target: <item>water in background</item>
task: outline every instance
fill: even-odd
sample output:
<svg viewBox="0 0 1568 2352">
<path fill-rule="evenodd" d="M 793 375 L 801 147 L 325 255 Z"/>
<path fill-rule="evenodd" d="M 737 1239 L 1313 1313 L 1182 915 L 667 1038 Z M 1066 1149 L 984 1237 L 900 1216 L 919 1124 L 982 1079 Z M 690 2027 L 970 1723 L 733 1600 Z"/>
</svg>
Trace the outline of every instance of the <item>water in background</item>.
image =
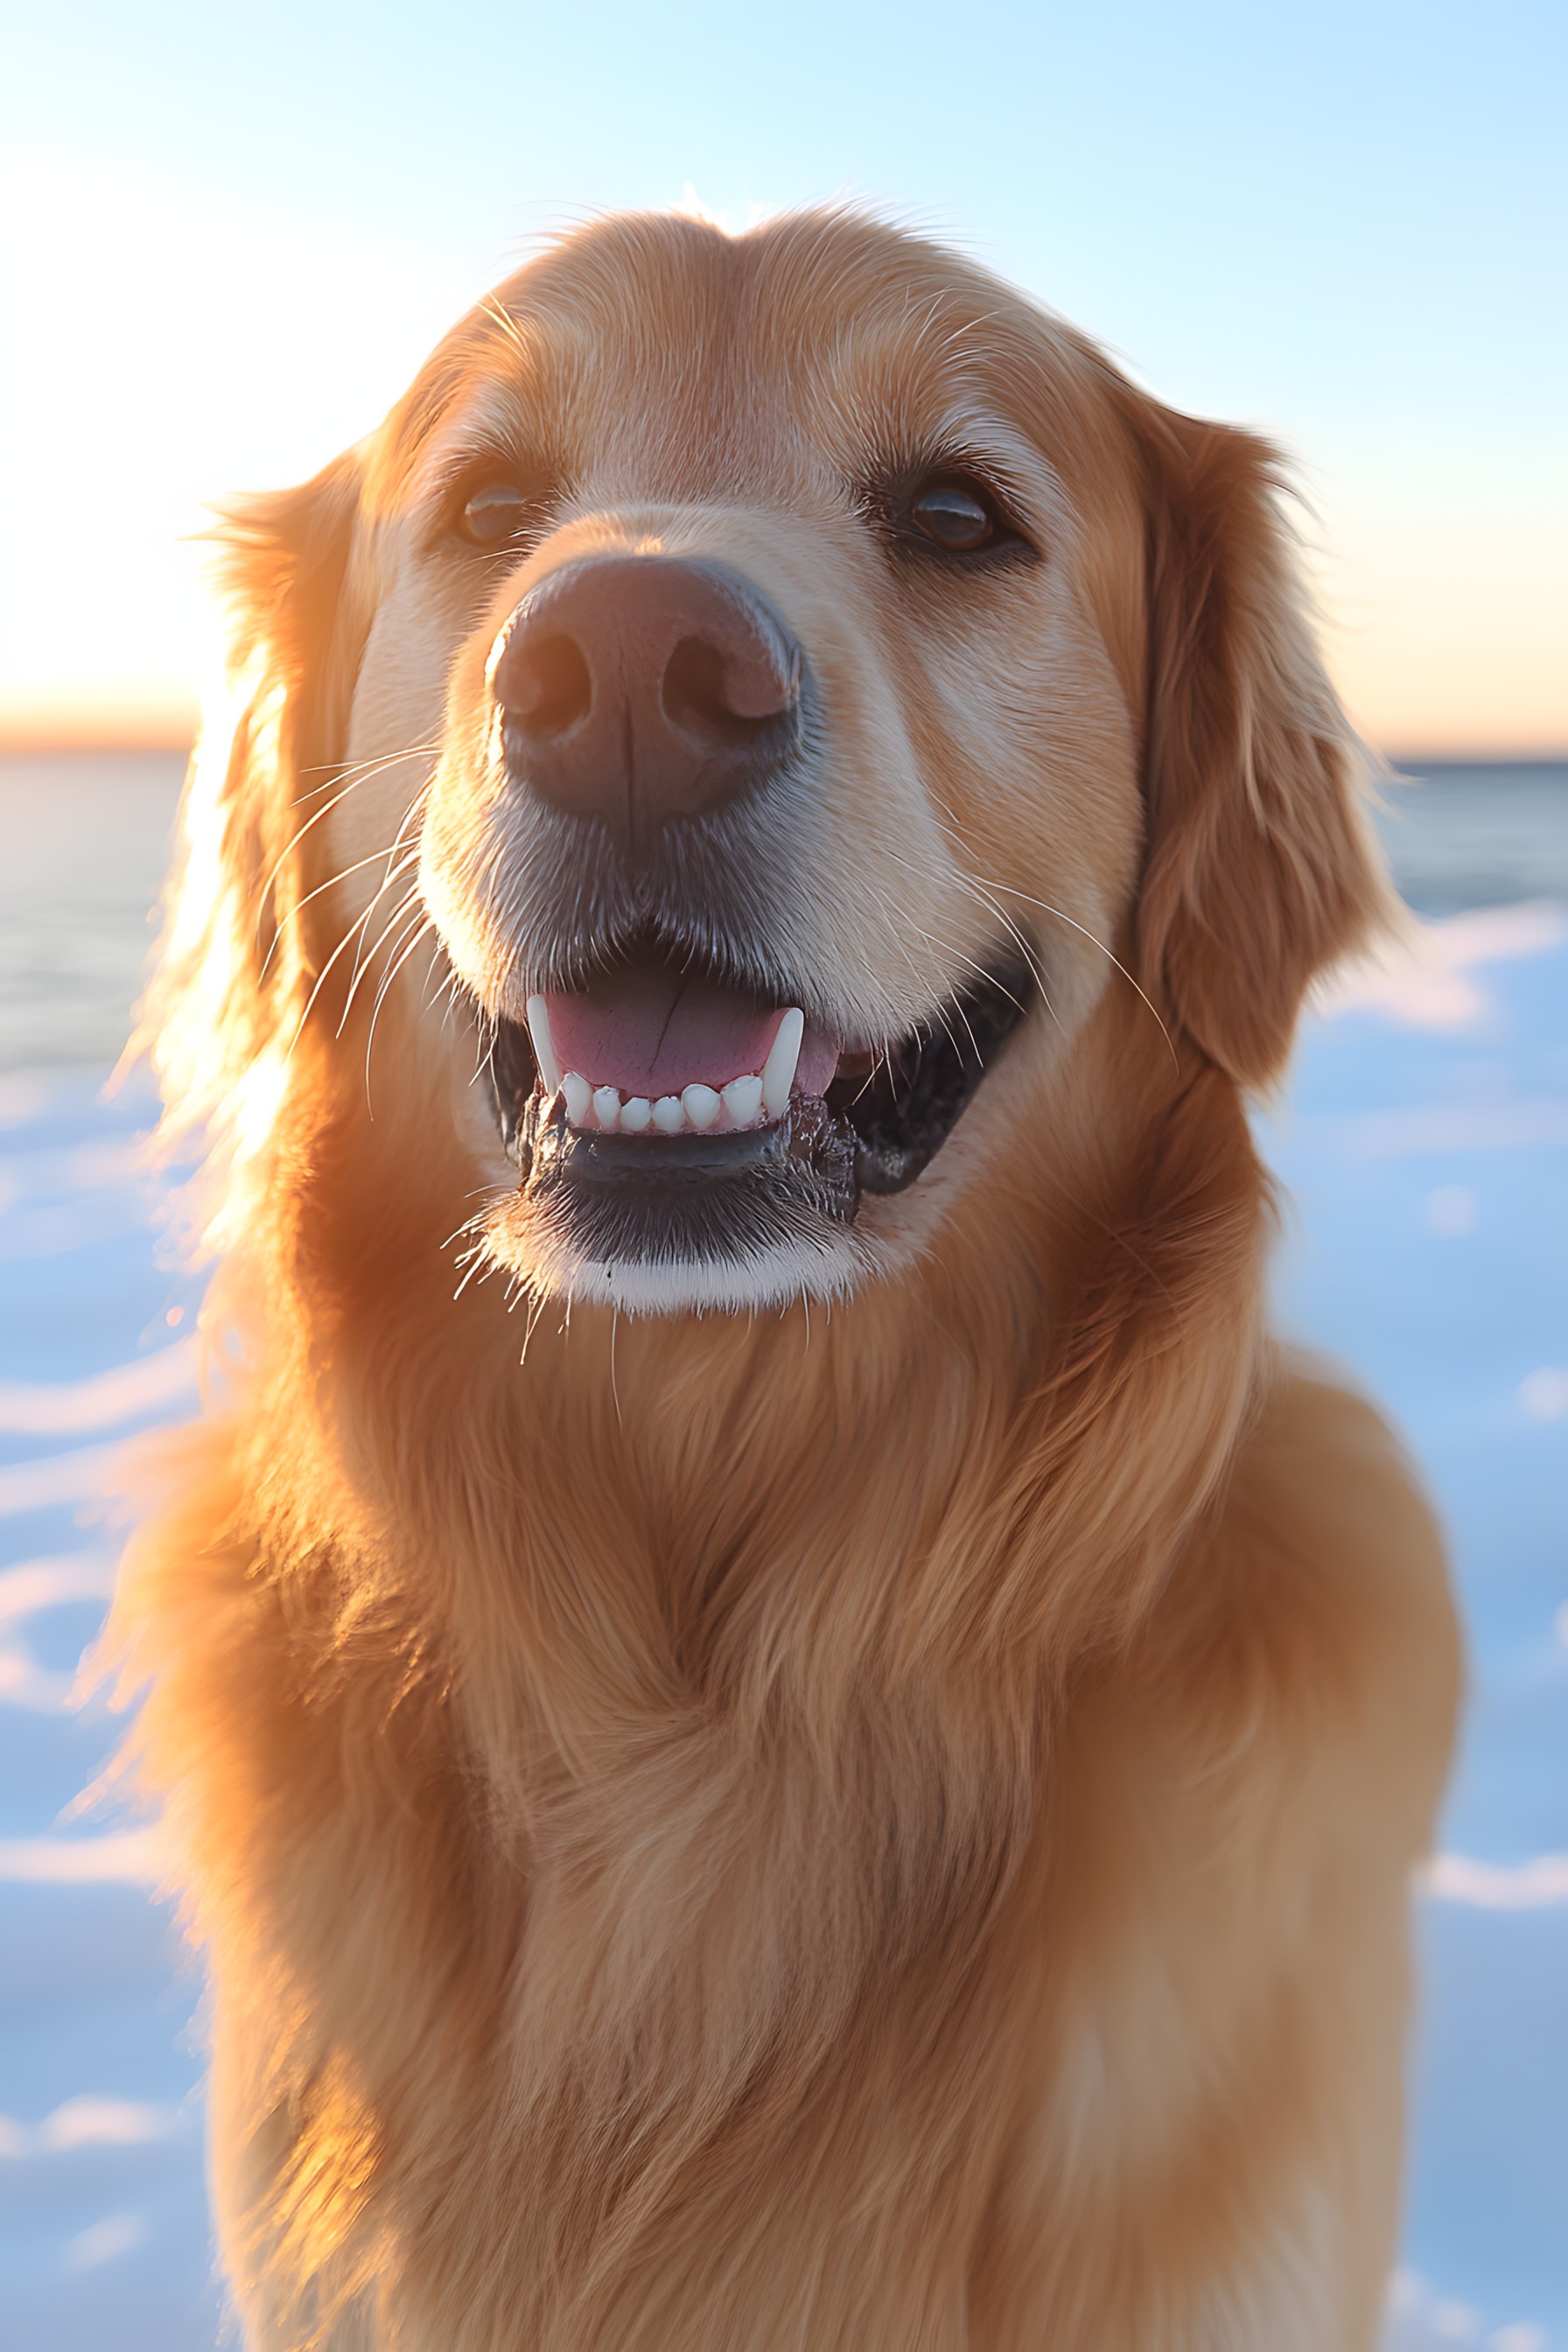
<svg viewBox="0 0 1568 2352">
<path fill-rule="evenodd" d="M 1474 1683 L 1465 1747 L 1419 1915 L 1423 1973 L 1405 2252 L 1391 2305 L 1390 2347 L 1568 2352 L 1568 766 L 1434 769 L 1419 791 L 1391 791 L 1381 824 L 1402 889 L 1425 920 L 1414 948 L 1337 983 L 1306 1025 L 1288 1103 L 1261 1133 L 1295 1202 L 1276 1279 L 1285 1325 L 1347 1361 L 1409 1433 L 1452 1531 Z M 140 1081 L 102 1096 L 138 985 L 181 775 L 177 758 L 0 759 L 0 2309 L 6 2352 L 210 2352 L 219 2326 L 202 2195 L 197 1984 L 147 1890 L 150 1848 L 135 1824 L 69 1812 L 115 1743 L 113 1718 L 66 1704 L 75 1662 L 100 1618 L 116 1547 L 93 1499 L 126 1433 L 192 1409 L 194 1284 L 158 1255 L 159 1192 L 136 1149 L 152 1105 Z"/>
<path fill-rule="evenodd" d="M 0 1071 L 113 1066 L 121 1052 L 153 932 L 152 913 L 162 885 L 184 763 L 179 753 L 0 757 Z"/>
</svg>

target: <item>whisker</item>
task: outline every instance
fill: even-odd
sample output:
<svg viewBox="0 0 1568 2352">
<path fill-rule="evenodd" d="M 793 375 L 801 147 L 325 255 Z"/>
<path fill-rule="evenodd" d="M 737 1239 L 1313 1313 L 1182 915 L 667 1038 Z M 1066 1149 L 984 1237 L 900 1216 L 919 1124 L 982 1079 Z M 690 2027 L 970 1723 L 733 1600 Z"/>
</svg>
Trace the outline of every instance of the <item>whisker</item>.
<svg viewBox="0 0 1568 2352">
<path fill-rule="evenodd" d="M 542 1289 L 529 1294 L 530 1304 L 522 1347 L 519 1360 L 520 1370 L 525 1367 L 529 1348 L 544 1309 L 548 1294 Z M 509 1312 L 514 1301 L 514 1297 L 521 1292 L 521 1286 L 518 1284 L 516 1291 L 509 1296 Z"/>
<path fill-rule="evenodd" d="M 377 1022 L 387 995 L 397 976 L 422 940 L 434 928 L 432 919 L 426 914 L 414 929 L 411 937 L 394 952 L 394 959 L 382 978 L 373 1006 L 367 1038 L 364 1069 L 364 1081 L 367 1109 L 374 1119 L 374 1109 L 371 1094 L 371 1060 Z"/>
<path fill-rule="evenodd" d="M 412 747 L 372 762 L 360 763 L 364 772 L 356 775 L 300 825 L 277 857 L 257 896 L 257 922 L 259 927 L 262 910 L 284 865 L 308 835 L 354 791 L 379 773 L 406 759 L 437 754 L 440 747 L 437 743 Z M 416 797 L 416 805 L 424 801 L 434 777 L 427 779 Z M 325 783 L 315 791 L 328 789 Z"/>
<path fill-rule="evenodd" d="M 966 966 L 980 980 L 988 983 L 994 980 L 994 975 L 963 950 L 945 940 L 937 939 L 906 914 L 900 919 L 941 957 L 955 961 Z M 960 1000 L 954 1006 L 969 1034 L 971 1046 L 976 1059 L 983 1059 L 966 1013 Z M 940 1006 L 936 1017 L 941 1020 L 955 1053 L 963 1055 L 943 1011 Z M 896 857 L 896 853 L 889 852 L 897 863 L 905 864 L 907 871 L 915 872 L 919 869 Z M 1042 977 L 1036 969 L 1035 977 L 1040 982 L 1042 997 L 1046 995 Z"/>
<path fill-rule="evenodd" d="M 1167 1026 L 1159 1012 L 1135 977 L 1107 945 L 1091 931 L 1062 910 L 1012 886 L 998 884 L 991 886 L 1037 908 L 1079 932 L 1100 950 L 1132 988 L 1159 1027 L 1173 1065 L 1179 1071 L 1180 1058 Z"/>
<path fill-rule="evenodd" d="M 363 761 L 347 764 L 336 761 L 314 763 L 300 770 L 301 774 L 317 773 L 323 777 L 322 782 L 295 795 L 296 803 L 313 798 L 334 782 L 347 782 L 351 790 L 354 782 L 366 780 L 367 774 L 374 773 L 410 757 L 438 754 L 444 746 L 440 738 L 421 743 L 412 744 L 394 753 L 374 755 Z"/>
<path fill-rule="evenodd" d="M 337 961 L 369 922 L 381 894 L 378 892 L 356 921 L 341 939 L 317 976 L 297 1024 L 285 1058 L 290 1059 L 321 992 Z"/>
<path fill-rule="evenodd" d="M 1042 1002 L 1058 1029 L 1065 1029 L 1051 999 L 1043 967 L 1027 936 L 1001 906 L 995 902 L 972 877 L 961 872 L 958 877 L 963 887 L 1000 923 L 1017 949 L 1034 980 Z"/>
<path fill-rule="evenodd" d="M 403 895 L 384 922 L 374 946 L 366 953 L 357 954 L 337 1033 L 341 1036 L 359 991 L 375 961 L 396 926 L 402 921 L 419 899 L 419 891 L 416 879 Z M 378 891 L 373 908 L 384 894 Z"/>
<path fill-rule="evenodd" d="M 919 993 L 926 993 L 926 982 L 904 943 L 904 932 L 908 928 L 920 929 L 894 908 L 885 893 L 868 878 L 865 886 L 877 904 L 889 932 L 908 969 L 916 990 Z M 888 1040 L 879 1050 L 883 1061 L 888 1059 L 893 1041 Z M 929 934 L 921 933 L 927 942 L 942 952 L 941 944 L 931 940 Z M 956 1040 L 949 1028 L 947 1034 L 955 1052 L 959 1051 Z"/>
<path fill-rule="evenodd" d="M 265 976 L 287 923 L 303 911 L 304 908 L 351 875 L 392 855 L 390 851 L 378 850 L 367 857 L 358 860 L 329 877 L 289 909 L 279 925 L 261 968 Z M 395 866 L 389 868 L 375 896 L 417 864 L 418 850 L 411 846 Z"/>
<path fill-rule="evenodd" d="M 1056 906 L 1014 886 L 993 880 L 982 882 L 963 870 L 963 878 L 980 887 L 999 892 L 1035 907 L 1074 929 L 1097 948 L 1134 990 L 1159 1027 L 1174 1065 L 1180 1068 L 1180 1060 L 1165 1023 L 1140 983 L 1110 947 L 1093 932 Z M 962 850 L 962 836 L 952 827 L 938 821 L 939 828 Z"/>
</svg>

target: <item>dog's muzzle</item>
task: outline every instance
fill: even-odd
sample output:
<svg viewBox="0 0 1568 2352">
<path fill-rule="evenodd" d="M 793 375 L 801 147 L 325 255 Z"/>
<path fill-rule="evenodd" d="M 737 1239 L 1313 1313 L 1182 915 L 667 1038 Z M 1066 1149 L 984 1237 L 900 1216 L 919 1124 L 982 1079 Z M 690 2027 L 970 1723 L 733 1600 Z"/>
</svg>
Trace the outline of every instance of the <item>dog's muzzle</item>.
<svg viewBox="0 0 1568 2352">
<path fill-rule="evenodd" d="M 726 565 L 660 556 L 609 555 L 569 562 L 529 591 L 498 640 L 490 667 L 508 790 L 528 797 L 536 903 L 518 958 L 531 972 L 526 1023 L 486 1013 L 489 1064 L 504 1141 L 521 1170 L 525 1204 L 547 1225 L 557 1258 L 605 1268 L 742 1262 L 781 1248 L 829 1250 L 868 1194 L 895 1194 L 915 1182 L 941 1148 L 1034 993 L 1029 950 L 1011 941 L 949 1001 L 894 1038 L 846 1034 L 824 1008 L 825 990 L 793 975 L 763 929 L 777 910 L 788 843 L 823 833 L 815 798 L 813 673 L 802 647 L 761 591 Z"/>
</svg>

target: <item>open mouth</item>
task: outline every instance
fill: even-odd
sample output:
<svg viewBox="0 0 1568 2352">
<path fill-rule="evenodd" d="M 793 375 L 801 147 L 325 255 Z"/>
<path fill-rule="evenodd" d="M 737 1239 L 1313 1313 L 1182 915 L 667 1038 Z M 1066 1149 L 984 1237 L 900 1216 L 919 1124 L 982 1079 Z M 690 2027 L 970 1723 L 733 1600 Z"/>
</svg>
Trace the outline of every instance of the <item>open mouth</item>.
<svg viewBox="0 0 1568 2352">
<path fill-rule="evenodd" d="M 999 956 L 933 1018 L 888 1047 L 837 1036 L 788 999 L 772 1001 L 652 940 L 620 952 L 576 987 L 531 996 L 526 1024 L 494 1020 L 489 1066 L 503 1141 L 521 1169 L 524 1198 L 545 1213 L 571 1257 L 606 1265 L 743 1258 L 789 1244 L 823 1248 L 855 1218 L 863 1194 L 896 1194 L 914 1182 L 938 1153 L 1031 999 L 1032 979 L 1021 955 Z"/>
</svg>

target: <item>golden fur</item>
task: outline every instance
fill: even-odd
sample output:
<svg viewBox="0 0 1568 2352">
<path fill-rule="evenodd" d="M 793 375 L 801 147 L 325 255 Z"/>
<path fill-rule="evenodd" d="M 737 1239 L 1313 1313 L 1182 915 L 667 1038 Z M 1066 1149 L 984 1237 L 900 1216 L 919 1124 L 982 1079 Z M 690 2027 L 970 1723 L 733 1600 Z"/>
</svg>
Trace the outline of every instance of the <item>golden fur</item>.
<svg viewBox="0 0 1568 2352">
<path fill-rule="evenodd" d="M 138 1734 L 212 1977 L 214 2183 L 224 2258 L 253 2352 L 712 2352 L 1338 2351 L 1372 2343 L 1396 2219 L 1409 1871 L 1425 1849 L 1451 1734 L 1456 1650 L 1437 1538 L 1397 1447 L 1370 1408 L 1279 1351 L 1262 1318 L 1269 1205 L 1243 1100 L 1280 1073 L 1307 983 L 1382 914 L 1348 738 L 1306 631 L 1266 447 L 1156 405 L 1082 339 L 964 262 L 879 224 L 832 213 L 784 219 L 736 240 L 680 218 L 612 219 L 553 247 L 452 332 L 382 430 L 302 490 L 248 505 L 230 527 L 237 620 L 232 696 L 195 763 L 150 1037 L 174 1124 L 205 1129 L 213 1404 L 156 1465 L 163 1494 L 128 1559 L 114 1632 L 147 1696 Z M 617 1314 L 550 1262 L 484 1116 L 459 979 L 492 999 L 510 986 L 499 801 L 479 747 L 486 650 L 528 582 L 585 547 L 715 553 L 749 570 L 813 649 L 833 738 L 793 921 L 870 1024 L 933 1003 L 1003 919 L 1032 926 L 1048 987 L 927 1175 L 868 1213 L 813 1302 Z M 986 452 L 1050 551 L 1035 572 L 973 601 L 890 578 L 847 489 L 873 457 L 933 440 Z M 434 473 L 474 424 L 553 438 L 571 488 L 544 538 L 465 603 L 426 537 Z"/>
</svg>

